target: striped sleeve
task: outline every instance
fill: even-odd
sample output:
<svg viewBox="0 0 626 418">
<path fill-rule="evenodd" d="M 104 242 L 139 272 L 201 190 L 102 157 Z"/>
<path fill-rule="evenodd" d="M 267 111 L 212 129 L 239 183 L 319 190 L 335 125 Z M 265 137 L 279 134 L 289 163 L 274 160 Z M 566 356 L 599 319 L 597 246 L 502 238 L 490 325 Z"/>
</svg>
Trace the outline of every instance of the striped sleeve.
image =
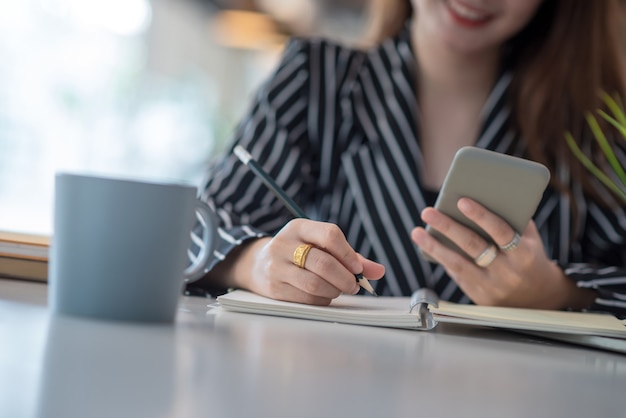
<svg viewBox="0 0 626 418">
<path fill-rule="evenodd" d="M 591 309 L 595 311 L 604 311 L 613 313 L 622 318 L 626 318 L 626 212 L 621 208 L 606 208 L 590 202 L 588 206 L 584 244 L 585 248 L 585 262 L 572 263 L 562 266 L 565 274 L 576 282 L 578 287 L 597 290 L 598 295 Z"/>
<path fill-rule="evenodd" d="M 616 203 L 612 205 L 602 205 L 590 200 L 587 204 L 585 227 L 586 233 L 582 241 L 586 256 L 587 264 L 574 264 L 566 267 L 565 272 L 570 278 L 574 279 L 579 287 L 595 289 L 598 295 L 592 307 L 593 310 L 610 312 L 621 318 L 626 319 L 626 209 L 624 203 Z M 622 167 L 626 167 L 626 156 L 624 142 L 619 138 L 613 144 L 613 149 Z M 597 191 L 601 194 L 605 194 L 605 198 L 610 201 L 611 199 L 606 188 L 598 183 Z"/>
<path fill-rule="evenodd" d="M 254 174 L 233 155 L 232 150 L 237 144 L 243 146 L 296 202 L 305 184 L 311 180 L 311 168 L 302 158 L 312 152 L 306 139 L 309 56 L 309 43 L 295 39 L 288 43 L 279 64 L 273 74 L 258 91 L 247 113 L 238 126 L 228 152 L 210 166 L 206 176 L 206 182 L 200 196 L 217 213 L 219 220 L 218 237 L 211 260 L 204 270 L 206 274 L 231 251 L 243 242 L 253 238 L 274 234 L 292 218 L 291 214 Z M 198 251 L 199 240 L 192 235 L 192 246 L 188 254 L 192 262 Z M 198 224 L 194 232 L 199 233 L 202 227 Z"/>
</svg>

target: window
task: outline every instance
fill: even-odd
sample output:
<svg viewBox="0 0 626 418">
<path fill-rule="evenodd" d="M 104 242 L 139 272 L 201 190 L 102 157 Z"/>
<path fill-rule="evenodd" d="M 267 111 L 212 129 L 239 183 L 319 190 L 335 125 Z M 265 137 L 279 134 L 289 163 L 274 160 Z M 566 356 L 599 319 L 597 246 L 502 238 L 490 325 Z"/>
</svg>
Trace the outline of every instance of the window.
<svg viewBox="0 0 626 418">
<path fill-rule="evenodd" d="M 51 233 L 54 173 L 63 170 L 153 180 L 177 180 L 199 184 L 208 160 L 220 153 L 250 99 L 250 95 L 273 66 L 280 51 L 280 45 L 252 49 L 232 48 L 219 44 L 211 25 L 215 10 L 200 2 L 168 0 L 22 0 L 0 2 L 0 120 L 0 229 L 38 233 Z"/>
</svg>

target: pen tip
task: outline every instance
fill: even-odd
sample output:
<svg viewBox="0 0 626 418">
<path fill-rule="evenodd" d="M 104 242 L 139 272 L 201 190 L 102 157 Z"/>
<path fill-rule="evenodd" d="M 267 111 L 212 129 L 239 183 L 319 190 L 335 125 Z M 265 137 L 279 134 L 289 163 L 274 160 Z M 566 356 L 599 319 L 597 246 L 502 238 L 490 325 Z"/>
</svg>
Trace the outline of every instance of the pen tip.
<svg viewBox="0 0 626 418">
<path fill-rule="evenodd" d="M 361 287 L 362 287 L 372 295 L 374 296 L 378 296 L 378 295 L 373 288 L 367 279 L 361 274 L 356 274 L 357 281 Z"/>
</svg>

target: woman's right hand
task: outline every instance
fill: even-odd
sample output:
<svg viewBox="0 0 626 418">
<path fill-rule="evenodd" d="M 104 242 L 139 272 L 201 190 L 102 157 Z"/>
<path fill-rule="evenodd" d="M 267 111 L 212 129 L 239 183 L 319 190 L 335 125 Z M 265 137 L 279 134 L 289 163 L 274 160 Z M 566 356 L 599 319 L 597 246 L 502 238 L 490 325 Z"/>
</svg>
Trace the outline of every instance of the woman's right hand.
<svg viewBox="0 0 626 418">
<path fill-rule="evenodd" d="M 287 223 L 275 236 L 257 239 L 247 244 L 234 254 L 229 255 L 224 261 L 228 266 L 230 280 L 234 287 L 242 288 L 274 299 L 319 305 L 328 305 L 331 301 L 342 293 L 353 294 L 359 292 L 359 286 L 356 281 L 355 274 L 362 273 L 369 280 L 379 280 L 384 274 L 384 266 L 363 257 L 352 249 L 339 227 L 334 224 L 298 218 Z M 294 264 L 293 256 L 296 248 L 304 243 L 313 245 L 306 258 L 303 269 Z"/>
</svg>

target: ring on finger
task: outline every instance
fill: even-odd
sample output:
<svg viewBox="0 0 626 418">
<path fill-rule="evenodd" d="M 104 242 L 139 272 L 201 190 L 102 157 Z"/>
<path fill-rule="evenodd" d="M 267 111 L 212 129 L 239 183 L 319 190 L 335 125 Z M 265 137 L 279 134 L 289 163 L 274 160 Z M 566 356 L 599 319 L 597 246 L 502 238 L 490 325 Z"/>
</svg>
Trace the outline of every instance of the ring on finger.
<svg viewBox="0 0 626 418">
<path fill-rule="evenodd" d="M 313 246 L 312 244 L 302 244 L 295 248 L 293 255 L 293 263 L 300 268 L 304 269 L 305 263 L 309 252 Z"/>
<path fill-rule="evenodd" d="M 502 251 L 506 252 L 514 250 L 519 244 L 521 237 L 519 233 L 515 232 L 513 237 L 511 241 L 504 245 L 499 247 Z"/>
<path fill-rule="evenodd" d="M 485 268 L 489 266 L 497 256 L 498 250 L 494 244 L 489 244 L 485 250 L 477 257 L 474 259 L 474 263 L 480 267 Z"/>
</svg>

